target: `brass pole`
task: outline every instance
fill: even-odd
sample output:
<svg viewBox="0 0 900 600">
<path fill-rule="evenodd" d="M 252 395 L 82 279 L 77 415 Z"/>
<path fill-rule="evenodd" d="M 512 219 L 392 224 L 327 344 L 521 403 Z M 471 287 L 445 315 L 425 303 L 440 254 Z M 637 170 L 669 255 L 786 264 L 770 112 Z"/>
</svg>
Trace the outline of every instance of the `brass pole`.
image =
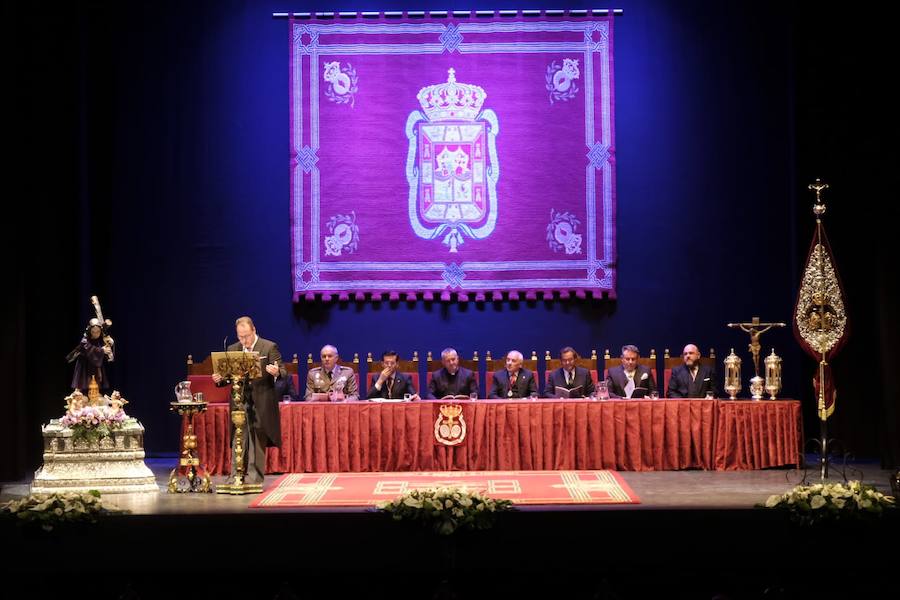
<svg viewBox="0 0 900 600">
<path fill-rule="evenodd" d="M 818 402 L 820 421 L 820 446 L 821 450 L 820 463 L 820 478 L 823 483 L 829 478 L 829 453 L 827 433 L 827 413 L 825 403 L 825 376 L 826 354 L 823 347 L 822 356 L 819 365 L 819 379 Z M 824 261 L 821 230 L 822 226 L 821 217 L 817 215 L 817 229 L 816 234 L 820 276 L 820 286 L 824 279 Z M 824 294 L 819 294 L 819 315 L 824 315 Z"/>
</svg>

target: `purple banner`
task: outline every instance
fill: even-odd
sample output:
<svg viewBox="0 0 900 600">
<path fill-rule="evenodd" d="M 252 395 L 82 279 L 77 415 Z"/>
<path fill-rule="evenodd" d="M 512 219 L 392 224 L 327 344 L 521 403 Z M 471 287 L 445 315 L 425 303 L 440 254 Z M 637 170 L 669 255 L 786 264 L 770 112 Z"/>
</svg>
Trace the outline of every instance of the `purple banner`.
<svg viewBox="0 0 900 600">
<path fill-rule="evenodd" d="M 615 297 L 615 168 L 612 18 L 539 17 L 531 18 L 407 19 L 291 20 L 291 233 L 294 300 L 387 298 L 479 300 L 510 297 Z"/>
</svg>

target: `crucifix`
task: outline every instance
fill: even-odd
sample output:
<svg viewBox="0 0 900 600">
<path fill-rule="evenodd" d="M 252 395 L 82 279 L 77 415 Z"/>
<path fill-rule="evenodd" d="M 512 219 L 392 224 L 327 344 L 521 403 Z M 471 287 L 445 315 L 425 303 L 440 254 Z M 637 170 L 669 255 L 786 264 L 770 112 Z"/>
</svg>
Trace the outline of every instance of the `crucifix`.
<svg viewBox="0 0 900 600">
<path fill-rule="evenodd" d="M 728 323 L 727 326 L 731 328 L 736 328 L 741 330 L 750 334 L 750 343 L 748 347 L 753 357 L 755 371 L 755 375 L 759 377 L 759 370 L 758 365 L 761 346 L 759 339 L 760 335 L 774 327 L 784 327 L 787 325 L 782 322 L 760 322 L 759 317 L 753 316 L 751 322 L 735 323 Z"/>
</svg>

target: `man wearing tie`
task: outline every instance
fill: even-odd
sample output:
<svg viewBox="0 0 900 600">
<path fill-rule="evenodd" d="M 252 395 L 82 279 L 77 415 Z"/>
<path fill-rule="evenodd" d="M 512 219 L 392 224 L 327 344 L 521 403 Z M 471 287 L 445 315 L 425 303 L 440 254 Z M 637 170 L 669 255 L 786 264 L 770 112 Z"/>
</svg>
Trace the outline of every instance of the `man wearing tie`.
<svg viewBox="0 0 900 600">
<path fill-rule="evenodd" d="M 358 401 L 358 385 L 353 370 L 339 365 L 339 354 L 335 346 L 327 345 L 320 350 L 321 366 L 309 370 L 306 385 L 305 400 L 310 400 L 314 394 L 342 393 L 347 401 Z"/>
<path fill-rule="evenodd" d="M 709 391 L 715 396 L 717 388 L 717 379 L 715 371 L 709 366 L 700 363 L 700 353 L 698 347 L 693 344 L 689 344 L 684 347 L 682 355 L 684 365 L 673 368 L 671 374 L 666 397 L 673 398 L 703 398 Z"/>
<path fill-rule="evenodd" d="M 532 393 L 537 394 L 536 382 L 532 372 L 522 367 L 524 358 L 520 351 L 513 350 L 508 353 L 506 359 L 506 368 L 495 372 L 492 377 L 492 383 L 489 398 L 528 398 Z"/>
<path fill-rule="evenodd" d="M 227 347 L 227 351 L 258 352 L 263 371 L 260 377 L 252 380 L 245 386 L 243 395 L 244 409 L 247 415 L 247 426 L 243 428 L 243 436 L 242 445 L 245 449 L 246 475 L 243 483 L 253 484 L 262 483 L 264 478 L 266 462 L 266 447 L 281 447 L 279 399 L 275 391 L 276 382 L 288 378 L 277 343 L 258 337 L 252 318 L 245 316 L 236 320 L 236 331 L 238 342 Z M 234 480 L 236 463 L 234 459 L 234 428 L 232 426 L 232 472 L 228 481 Z M 220 387 L 230 382 L 214 372 L 213 382 Z"/>
<path fill-rule="evenodd" d="M 549 373 L 546 397 L 559 397 L 556 391 L 557 387 L 578 391 L 577 393 L 568 397 L 590 397 L 595 387 L 589 370 L 575 365 L 578 355 L 572 347 L 565 347 L 560 352 L 561 367 Z M 575 390 L 580 387 L 580 391 Z"/>
<path fill-rule="evenodd" d="M 648 367 L 638 364 L 640 355 L 638 347 L 632 345 L 622 346 L 621 355 L 621 365 L 609 368 L 608 377 L 608 386 L 611 396 L 622 398 L 642 397 L 656 390 L 656 385 L 652 372 Z M 635 390 L 640 390 L 641 394 L 635 395 Z"/>
<path fill-rule="evenodd" d="M 369 387 L 368 398 L 401 399 L 407 394 L 411 395 L 409 400 L 416 400 L 420 399 L 413 386 L 412 377 L 397 371 L 399 357 L 397 352 L 389 350 L 382 354 L 383 369 L 377 376 L 373 375 L 372 383 Z"/>
</svg>

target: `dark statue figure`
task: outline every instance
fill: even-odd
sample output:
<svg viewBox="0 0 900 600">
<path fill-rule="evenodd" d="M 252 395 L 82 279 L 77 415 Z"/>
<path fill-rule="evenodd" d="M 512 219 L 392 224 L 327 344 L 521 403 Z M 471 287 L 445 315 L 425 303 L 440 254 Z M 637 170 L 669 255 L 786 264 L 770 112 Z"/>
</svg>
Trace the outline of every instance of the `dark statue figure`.
<svg viewBox="0 0 900 600">
<path fill-rule="evenodd" d="M 76 363 L 71 386 L 73 390 L 87 391 L 92 377 L 94 377 L 100 390 L 106 390 L 110 387 L 105 367 L 106 363 L 114 361 L 114 340 L 109 335 L 105 323 L 96 318 L 92 318 L 85 329 L 84 335 L 79 343 L 67 356 L 67 361 Z"/>
</svg>

